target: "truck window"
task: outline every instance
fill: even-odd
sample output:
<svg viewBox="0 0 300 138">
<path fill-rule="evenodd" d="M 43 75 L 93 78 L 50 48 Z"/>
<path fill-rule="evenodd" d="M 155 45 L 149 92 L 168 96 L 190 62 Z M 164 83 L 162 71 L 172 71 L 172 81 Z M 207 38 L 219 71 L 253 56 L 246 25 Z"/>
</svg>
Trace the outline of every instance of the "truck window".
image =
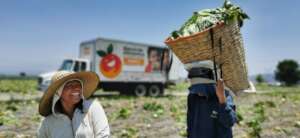
<svg viewBox="0 0 300 138">
<path fill-rule="evenodd" d="M 64 60 L 63 63 L 59 69 L 60 70 L 68 70 L 68 71 L 72 70 L 73 61 L 71 60 Z"/>
<path fill-rule="evenodd" d="M 81 71 L 86 71 L 86 62 L 81 62 Z"/>
<path fill-rule="evenodd" d="M 79 68 L 80 70 L 79 66 L 79 62 L 77 61 L 75 61 L 74 70 L 76 72 L 80 71 Z"/>
</svg>

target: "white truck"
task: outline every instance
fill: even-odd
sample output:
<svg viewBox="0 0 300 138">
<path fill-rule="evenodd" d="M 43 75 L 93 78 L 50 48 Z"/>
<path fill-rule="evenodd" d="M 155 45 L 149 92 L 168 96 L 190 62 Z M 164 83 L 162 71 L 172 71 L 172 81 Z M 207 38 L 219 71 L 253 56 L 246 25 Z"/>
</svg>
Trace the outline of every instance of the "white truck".
<svg viewBox="0 0 300 138">
<path fill-rule="evenodd" d="M 79 71 L 91 71 L 95 72 L 99 75 L 100 79 L 99 87 L 105 91 L 119 91 L 123 94 L 134 94 L 138 96 L 143 96 L 147 95 L 152 96 L 158 96 L 163 94 L 165 87 L 169 84 L 173 84 L 181 77 L 179 72 L 183 69 L 183 66 L 176 56 L 165 46 L 160 46 L 126 41 L 103 38 L 99 38 L 88 41 L 85 41 L 80 44 L 79 58 L 71 59 L 65 59 L 62 64 L 59 70 L 66 70 L 78 72 Z M 39 76 L 38 83 L 39 90 L 45 91 L 51 82 L 51 78 L 55 73 L 56 71 L 40 74 Z"/>
</svg>

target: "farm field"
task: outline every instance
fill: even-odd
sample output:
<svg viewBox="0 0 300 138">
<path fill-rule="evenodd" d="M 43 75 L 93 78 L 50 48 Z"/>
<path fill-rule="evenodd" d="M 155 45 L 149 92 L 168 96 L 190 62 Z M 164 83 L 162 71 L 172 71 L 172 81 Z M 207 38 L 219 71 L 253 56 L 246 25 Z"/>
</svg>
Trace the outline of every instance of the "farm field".
<svg viewBox="0 0 300 138">
<path fill-rule="evenodd" d="M 155 98 L 151 97 L 138 97 L 119 95 L 100 95 L 104 92 L 96 91 L 97 96 L 93 97 L 99 100 L 107 113 L 111 129 L 112 137 L 118 138 L 120 137 L 129 138 L 144 137 L 157 138 L 157 137 L 176 138 L 185 137 L 186 122 L 186 96 L 188 84 L 182 84 L 168 89 L 165 96 Z M 239 123 L 234 126 L 234 137 L 240 138 L 261 137 L 279 138 L 292 137 L 300 137 L 300 87 L 276 87 L 261 84 L 256 86 L 259 91 L 264 91 L 261 93 L 244 93 L 235 98 L 238 113 Z M 0 108 L 0 137 L 34 137 L 42 117 L 37 114 L 38 100 L 17 100 L 15 101 L 2 101 Z M 34 89 L 37 85 L 35 81 L 31 80 L 15 80 L 11 82 L 8 80 L 0 80 L 0 94 L 6 93 L 24 96 L 33 95 L 39 95 L 40 93 Z M 10 83 L 14 83 L 8 88 L 1 88 Z"/>
</svg>

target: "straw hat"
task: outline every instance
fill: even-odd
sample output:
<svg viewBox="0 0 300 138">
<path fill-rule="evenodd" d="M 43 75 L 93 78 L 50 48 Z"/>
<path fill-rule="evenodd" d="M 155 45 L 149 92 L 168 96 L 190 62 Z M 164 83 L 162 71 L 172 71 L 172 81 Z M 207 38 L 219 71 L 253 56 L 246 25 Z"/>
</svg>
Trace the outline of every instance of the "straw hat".
<svg viewBox="0 0 300 138">
<path fill-rule="evenodd" d="M 85 99 L 89 98 L 93 93 L 97 87 L 99 82 L 99 78 L 97 74 L 93 72 L 74 72 L 64 71 L 60 71 L 55 74 L 54 75 L 51 80 L 51 83 L 47 90 L 46 90 L 39 103 L 39 113 L 43 116 L 47 116 L 51 114 L 51 110 L 52 100 L 55 93 L 60 86 L 65 82 L 71 79 L 78 79 L 82 80 L 83 84 L 83 95 Z"/>
</svg>

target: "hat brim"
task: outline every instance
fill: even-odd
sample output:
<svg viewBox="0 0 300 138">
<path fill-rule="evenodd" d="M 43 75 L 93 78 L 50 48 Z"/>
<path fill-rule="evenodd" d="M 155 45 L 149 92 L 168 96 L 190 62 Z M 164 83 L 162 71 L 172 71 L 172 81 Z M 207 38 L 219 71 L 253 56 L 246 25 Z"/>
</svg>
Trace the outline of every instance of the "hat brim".
<svg viewBox="0 0 300 138">
<path fill-rule="evenodd" d="M 72 73 L 52 83 L 45 92 L 41 99 L 39 103 L 39 113 L 43 116 L 47 116 L 51 114 L 51 110 L 52 100 L 55 93 L 60 86 L 65 82 L 71 79 L 78 79 L 82 80 L 83 84 L 83 95 L 86 99 L 90 97 L 95 91 L 97 87 L 100 80 L 97 74 L 93 72 L 74 72 L 76 73 Z"/>
</svg>

